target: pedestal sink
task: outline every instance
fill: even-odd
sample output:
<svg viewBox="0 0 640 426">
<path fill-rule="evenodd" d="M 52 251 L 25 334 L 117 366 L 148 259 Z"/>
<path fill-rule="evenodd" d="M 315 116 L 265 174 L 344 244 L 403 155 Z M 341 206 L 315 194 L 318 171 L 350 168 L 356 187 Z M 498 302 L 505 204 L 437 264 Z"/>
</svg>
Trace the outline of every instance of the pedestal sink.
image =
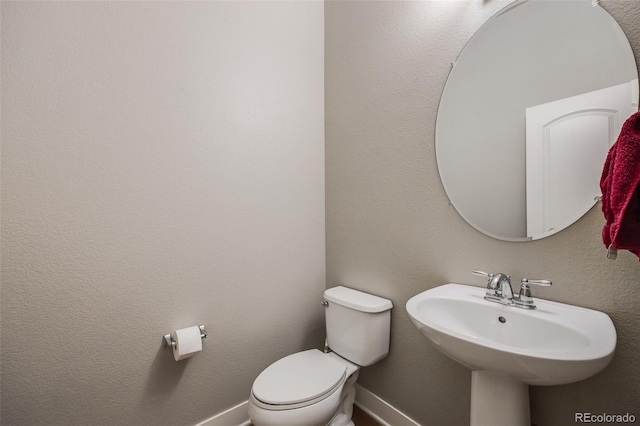
<svg viewBox="0 0 640 426">
<path fill-rule="evenodd" d="M 616 331 L 610 318 L 602 312 L 535 298 L 536 310 L 526 310 L 485 300 L 485 289 L 461 284 L 446 284 L 415 295 L 407 303 L 406 308 L 415 326 L 443 353 L 472 370 L 471 409 L 471 426 L 530 426 L 528 385 L 555 385 L 571 383 L 585 379 L 604 369 L 613 357 L 616 341 Z"/>
</svg>

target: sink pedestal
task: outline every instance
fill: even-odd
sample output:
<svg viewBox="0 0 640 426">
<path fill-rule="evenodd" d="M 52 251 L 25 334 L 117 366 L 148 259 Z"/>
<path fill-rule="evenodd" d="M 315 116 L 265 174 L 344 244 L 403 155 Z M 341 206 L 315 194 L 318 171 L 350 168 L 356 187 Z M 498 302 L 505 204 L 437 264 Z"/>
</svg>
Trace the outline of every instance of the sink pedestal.
<svg viewBox="0 0 640 426">
<path fill-rule="evenodd" d="M 471 403 L 470 426 L 531 426 L 530 416 L 529 393 L 528 385 L 521 382 L 504 373 L 493 371 L 485 370 L 481 371 L 472 371 L 471 392 Z"/>
</svg>

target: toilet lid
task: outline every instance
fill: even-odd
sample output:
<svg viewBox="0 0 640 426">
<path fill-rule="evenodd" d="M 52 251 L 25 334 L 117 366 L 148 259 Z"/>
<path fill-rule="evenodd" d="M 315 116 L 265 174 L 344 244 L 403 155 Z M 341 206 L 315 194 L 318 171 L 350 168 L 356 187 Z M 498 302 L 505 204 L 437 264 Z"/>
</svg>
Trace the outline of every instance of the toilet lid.
<svg viewBox="0 0 640 426">
<path fill-rule="evenodd" d="M 328 393 L 340 384 L 346 373 L 346 368 L 338 362 L 317 349 L 313 349 L 293 354 L 281 359 L 267 367 L 256 379 L 253 385 L 252 392 L 257 399 L 267 404 L 280 405 L 286 405 L 299 403 L 314 399 Z"/>
</svg>

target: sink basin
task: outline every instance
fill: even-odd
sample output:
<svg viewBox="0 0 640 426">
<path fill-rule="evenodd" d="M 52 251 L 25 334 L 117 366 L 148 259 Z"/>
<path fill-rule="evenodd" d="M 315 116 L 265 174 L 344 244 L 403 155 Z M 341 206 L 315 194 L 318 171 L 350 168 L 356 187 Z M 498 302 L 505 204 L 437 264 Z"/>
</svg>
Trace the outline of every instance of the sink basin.
<svg viewBox="0 0 640 426">
<path fill-rule="evenodd" d="M 613 357 L 616 341 L 616 331 L 610 318 L 605 313 L 570 305 L 534 298 L 538 309 L 528 310 L 484 300 L 486 289 L 460 284 L 446 284 L 415 295 L 406 303 L 406 308 L 415 326 L 443 353 L 472 370 L 471 411 L 471 425 L 530 425 L 527 385 L 559 385 L 583 380 L 603 370 Z M 494 407 L 508 407 L 506 411 Z"/>
<path fill-rule="evenodd" d="M 446 284 L 416 295 L 408 301 L 406 308 L 415 326 L 443 352 L 460 363 L 473 370 L 489 370 L 502 371 L 523 382 L 532 385 L 554 385 L 570 383 L 585 379 L 604 369 L 612 358 L 616 342 L 616 331 L 610 318 L 602 312 L 535 298 L 537 310 L 525 310 L 484 300 L 485 288 L 456 284 Z"/>
</svg>

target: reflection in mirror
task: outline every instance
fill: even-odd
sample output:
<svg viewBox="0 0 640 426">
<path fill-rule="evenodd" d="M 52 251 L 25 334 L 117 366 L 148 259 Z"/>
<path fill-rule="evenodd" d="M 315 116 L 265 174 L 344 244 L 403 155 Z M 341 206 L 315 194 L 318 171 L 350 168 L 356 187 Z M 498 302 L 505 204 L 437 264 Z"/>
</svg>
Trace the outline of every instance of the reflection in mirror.
<svg viewBox="0 0 640 426">
<path fill-rule="evenodd" d="M 618 135 L 622 124 L 620 121 L 633 113 L 631 98 L 637 86 L 637 81 L 630 82 L 532 107 L 526 109 L 526 146 L 525 155 L 527 236 L 536 239 L 551 235 L 575 222 L 594 205 L 600 194 L 599 182 L 600 174 L 610 146 Z"/>
<path fill-rule="evenodd" d="M 571 225 L 593 207 L 599 194 L 599 178 L 609 148 L 615 141 L 625 119 L 638 109 L 638 74 L 632 51 L 620 27 L 606 11 L 589 0 L 564 1 L 518 0 L 492 17 L 469 41 L 454 64 L 446 84 L 439 108 L 436 129 L 436 153 L 440 175 L 446 192 L 455 208 L 467 222 L 483 233 L 502 240 L 525 241 L 549 236 Z"/>
</svg>

